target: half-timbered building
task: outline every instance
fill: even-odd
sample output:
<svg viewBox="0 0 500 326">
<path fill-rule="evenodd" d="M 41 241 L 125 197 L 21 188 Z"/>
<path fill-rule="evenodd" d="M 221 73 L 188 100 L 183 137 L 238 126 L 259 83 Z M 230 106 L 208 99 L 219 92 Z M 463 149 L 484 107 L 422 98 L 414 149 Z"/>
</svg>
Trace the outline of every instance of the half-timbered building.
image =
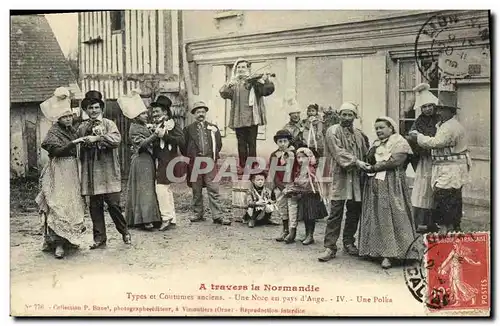
<svg viewBox="0 0 500 326">
<path fill-rule="evenodd" d="M 116 101 L 121 96 L 136 88 L 141 88 L 143 100 L 148 104 L 160 94 L 168 95 L 173 103 L 172 110 L 178 123 L 184 125 L 184 115 L 183 100 L 180 95 L 180 77 L 179 42 L 181 18 L 177 10 L 123 10 L 113 11 L 80 12 L 78 16 L 79 28 L 79 52 L 80 82 L 83 94 L 90 90 L 99 90 L 105 99 L 106 105 L 104 115 L 116 122 L 123 137 L 121 148 L 122 176 L 127 177 L 130 157 L 127 135 L 130 122 L 121 113 Z"/>
</svg>

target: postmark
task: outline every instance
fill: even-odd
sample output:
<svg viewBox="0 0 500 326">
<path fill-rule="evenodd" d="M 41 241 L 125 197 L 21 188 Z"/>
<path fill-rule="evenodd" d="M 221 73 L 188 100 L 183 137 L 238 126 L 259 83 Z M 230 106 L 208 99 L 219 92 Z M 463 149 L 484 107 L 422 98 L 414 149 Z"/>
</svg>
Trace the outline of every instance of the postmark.
<svg viewBox="0 0 500 326">
<path fill-rule="evenodd" d="M 489 248 L 489 233 L 483 232 L 477 233 L 452 233 L 444 235 L 433 234 L 419 235 L 408 249 L 404 263 L 404 277 L 406 285 L 413 297 L 427 307 L 430 311 L 445 310 L 489 309 L 490 305 Z"/>
<path fill-rule="evenodd" d="M 438 13 L 430 17 L 420 28 L 415 41 L 415 58 L 420 72 L 429 83 L 435 80 L 445 84 L 451 82 L 451 80 L 461 78 L 461 79 L 468 78 L 474 73 L 474 66 L 469 65 L 478 62 L 478 57 L 485 56 L 489 60 L 489 41 L 490 37 L 488 20 L 485 20 L 481 13 L 471 17 L 464 17 L 456 13 Z"/>
</svg>

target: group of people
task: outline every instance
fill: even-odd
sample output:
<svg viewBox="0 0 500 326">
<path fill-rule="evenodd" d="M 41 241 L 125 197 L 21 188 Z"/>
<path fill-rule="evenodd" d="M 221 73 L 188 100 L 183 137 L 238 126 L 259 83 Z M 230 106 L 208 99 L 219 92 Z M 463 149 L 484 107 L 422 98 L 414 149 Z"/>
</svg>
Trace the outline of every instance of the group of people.
<svg viewBox="0 0 500 326">
<path fill-rule="evenodd" d="M 268 159 L 279 167 L 290 167 L 292 178 L 286 178 L 286 172 L 265 170 L 250 175 L 252 183 L 247 195 L 245 220 L 250 228 L 260 224 L 278 224 L 270 218 L 275 211 L 281 220 L 282 231 L 276 240 L 288 244 L 295 242 L 299 220 L 304 222 L 305 231 L 304 246 L 314 243 L 315 220 L 327 217 L 323 253 L 318 259 L 323 262 L 335 259 L 344 213 L 343 248 L 349 255 L 379 258 L 383 268 L 390 268 L 394 260 L 405 258 L 406 251 L 418 232 L 435 231 L 446 232 L 459 230 L 462 211 L 461 189 L 467 181 L 470 162 L 463 128 L 455 117 L 458 108 L 440 102 L 429 90 L 429 85 L 423 83 L 415 88 L 415 108 L 422 111 L 408 136 L 400 135 L 397 123 L 389 117 L 380 117 L 373 122 L 378 139 L 372 145 L 364 133 L 353 125 L 358 113 L 358 106 L 348 101 L 337 110 L 337 120 L 330 125 L 320 117 L 318 104 L 310 104 L 307 109 L 307 119 L 301 121 L 299 109 L 290 111 L 290 122 L 274 135 L 277 148 Z M 122 138 L 114 122 L 102 116 L 104 105 L 102 94 L 97 91 L 89 91 L 80 105 L 88 117 L 75 129 L 67 90 L 59 88 L 53 95 L 58 105 L 42 107 L 43 113 L 55 122 L 42 144 L 51 159 L 41 175 L 41 191 L 37 198 L 45 231 L 44 250 L 53 250 L 57 258 L 63 258 L 66 248 L 76 247 L 83 232 L 84 196 L 89 196 L 89 210 L 93 225 L 94 242 L 90 249 L 105 247 L 107 241 L 103 208 L 106 201 L 111 218 L 126 244 L 131 244 L 130 227 L 165 230 L 176 224 L 175 205 L 168 170 L 173 160 L 180 155 L 188 158 L 187 164 L 174 164 L 173 176 L 188 175 L 188 186 L 192 188 L 194 216 L 190 220 L 196 222 L 205 220 L 202 189 L 206 187 L 213 223 L 230 225 L 231 221 L 224 212 L 220 199 L 216 168 L 205 170 L 191 179 L 196 158 L 219 160 L 223 140 L 217 126 L 205 120 L 209 107 L 203 102 L 195 102 L 190 111 L 196 121 L 182 129 L 173 121 L 170 98 L 161 95 L 147 108 L 122 108 L 124 115 L 132 120 L 129 131 L 132 153 L 124 216 L 119 205 L 121 182 L 118 148 Z M 256 142 L 258 126 L 267 123 L 263 98 L 274 93 L 274 85 L 268 74 L 250 75 L 250 63 L 240 58 L 234 65 L 232 78 L 220 90 L 221 97 L 232 100 L 230 126 L 236 131 L 239 159 L 238 174 L 244 174 L 249 158 L 256 157 Z M 416 171 L 415 184 L 411 195 L 406 179 L 406 167 L 411 163 Z M 318 162 L 326 158 L 327 166 L 319 176 Z M 328 183 L 321 182 L 324 176 L 332 178 Z M 359 227 L 357 244 L 355 237 Z M 266 180 L 272 181 L 269 187 Z"/>
</svg>

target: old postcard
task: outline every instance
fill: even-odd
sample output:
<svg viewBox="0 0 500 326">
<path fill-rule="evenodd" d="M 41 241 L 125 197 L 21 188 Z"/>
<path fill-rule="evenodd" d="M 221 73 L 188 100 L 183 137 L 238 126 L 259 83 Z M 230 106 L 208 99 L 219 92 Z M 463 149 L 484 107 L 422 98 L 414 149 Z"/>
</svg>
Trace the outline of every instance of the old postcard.
<svg viewBox="0 0 500 326">
<path fill-rule="evenodd" d="M 492 297 L 490 255 L 491 242 L 490 147 L 491 123 L 490 12 L 486 10 L 170 10 L 125 10 L 27 14 L 20 12 L 10 15 L 10 259 L 12 316 L 276 316 L 490 316 Z"/>
</svg>

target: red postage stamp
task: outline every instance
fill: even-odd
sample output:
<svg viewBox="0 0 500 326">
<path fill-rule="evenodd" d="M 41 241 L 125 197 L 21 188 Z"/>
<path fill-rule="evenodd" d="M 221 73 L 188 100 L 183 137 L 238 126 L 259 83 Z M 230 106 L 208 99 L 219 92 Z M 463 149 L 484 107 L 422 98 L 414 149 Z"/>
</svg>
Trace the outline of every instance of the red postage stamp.
<svg viewBox="0 0 500 326">
<path fill-rule="evenodd" d="M 489 233 L 481 232 L 477 233 L 459 233 L 442 236 L 429 233 L 426 238 L 428 290 L 429 301 L 434 310 L 457 310 L 490 309 L 490 250 Z"/>
</svg>

